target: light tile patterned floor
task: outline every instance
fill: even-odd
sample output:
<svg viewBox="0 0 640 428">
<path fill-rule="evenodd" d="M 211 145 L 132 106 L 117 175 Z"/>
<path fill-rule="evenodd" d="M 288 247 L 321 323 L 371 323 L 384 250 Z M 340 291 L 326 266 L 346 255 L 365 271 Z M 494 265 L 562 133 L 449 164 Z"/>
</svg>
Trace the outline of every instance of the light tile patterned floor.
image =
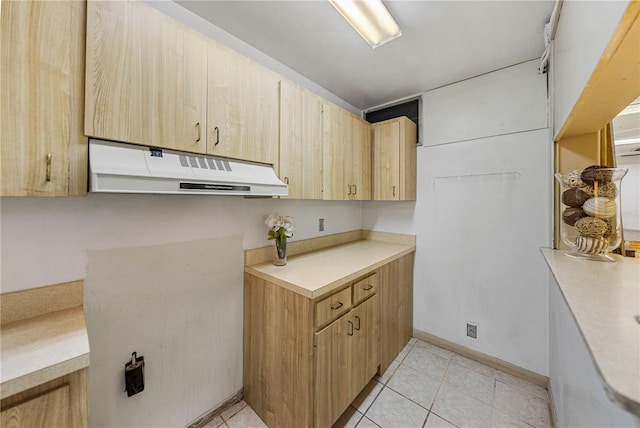
<svg viewBox="0 0 640 428">
<path fill-rule="evenodd" d="M 372 380 L 337 422 L 333 428 L 444 428 L 467 427 L 490 428 L 551 428 L 547 392 L 543 388 L 428 343 L 412 339 L 384 374 Z M 208 424 L 205 428 L 262 428 L 267 427 L 243 400 L 229 409 Z"/>
</svg>

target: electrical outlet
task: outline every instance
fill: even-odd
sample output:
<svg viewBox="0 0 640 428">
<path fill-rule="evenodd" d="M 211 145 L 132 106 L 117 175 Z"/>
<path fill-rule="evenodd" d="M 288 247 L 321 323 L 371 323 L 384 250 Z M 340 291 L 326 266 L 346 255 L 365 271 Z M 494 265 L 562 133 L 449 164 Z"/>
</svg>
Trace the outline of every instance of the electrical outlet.
<svg viewBox="0 0 640 428">
<path fill-rule="evenodd" d="M 477 327 L 476 325 L 468 324 L 467 322 L 467 336 L 468 336 L 475 339 L 477 338 Z"/>
<path fill-rule="evenodd" d="M 319 219 L 319 231 L 321 232 L 325 230 L 325 228 L 324 219 L 320 218 L 322 219 Z"/>
</svg>

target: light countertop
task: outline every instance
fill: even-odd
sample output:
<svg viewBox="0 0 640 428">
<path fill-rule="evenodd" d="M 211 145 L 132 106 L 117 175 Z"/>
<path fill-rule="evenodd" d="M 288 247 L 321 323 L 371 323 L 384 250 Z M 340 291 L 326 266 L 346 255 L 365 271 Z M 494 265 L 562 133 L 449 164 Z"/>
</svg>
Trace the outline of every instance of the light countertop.
<svg viewBox="0 0 640 428">
<path fill-rule="evenodd" d="M 245 267 L 245 272 L 274 283 L 311 299 L 315 299 L 340 287 L 398 258 L 415 251 L 415 245 L 411 245 L 373 240 L 361 240 L 304 254 L 289 258 L 286 266 L 274 266 L 270 261 Z"/>
<path fill-rule="evenodd" d="M 573 259 L 565 255 L 565 251 L 542 248 L 542 252 L 577 323 L 610 397 L 630 412 L 640 415 L 640 324 L 635 320 L 640 314 L 640 259 L 617 256 L 616 263 L 598 262 Z"/>
<path fill-rule="evenodd" d="M 1 366 L 0 370 L 1 398 L 7 397 L 89 366 L 89 344 L 82 306 L 71 308 L 1 325 Z"/>
</svg>

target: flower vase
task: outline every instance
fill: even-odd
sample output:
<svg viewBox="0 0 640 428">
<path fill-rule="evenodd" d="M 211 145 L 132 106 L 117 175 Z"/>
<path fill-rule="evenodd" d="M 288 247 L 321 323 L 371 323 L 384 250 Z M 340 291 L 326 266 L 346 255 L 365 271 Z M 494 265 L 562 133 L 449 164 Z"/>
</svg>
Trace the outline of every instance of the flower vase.
<svg viewBox="0 0 640 428">
<path fill-rule="evenodd" d="M 622 238 L 622 229 L 620 191 L 621 182 L 628 170 L 620 168 L 607 168 L 599 166 L 591 166 L 581 171 L 577 170 L 567 174 L 554 174 L 560 186 L 561 211 L 560 216 L 560 234 L 562 239 L 571 251 L 565 254 L 570 257 L 596 261 L 616 262 L 609 253 L 620 245 Z"/>
<path fill-rule="evenodd" d="M 284 237 L 279 237 L 275 238 L 275 244 L 276 252 L 274 262 L 274 266 L 283 266 L 287 264 L 287 240 L 286 236 L 282 236 Z"/>
</svg>

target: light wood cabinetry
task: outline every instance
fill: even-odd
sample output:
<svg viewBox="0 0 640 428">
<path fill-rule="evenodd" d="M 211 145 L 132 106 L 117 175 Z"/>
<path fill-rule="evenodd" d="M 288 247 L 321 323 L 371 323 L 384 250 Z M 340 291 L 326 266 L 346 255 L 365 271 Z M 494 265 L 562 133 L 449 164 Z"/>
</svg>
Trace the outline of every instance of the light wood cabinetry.
<svg viewBox="0 0 640 428">
<path fill-rule="evenodd" d="M 380 373 L 384 372 L 413 335 L 413 275 L 414 253 L 410 253 L 382 267 L 378 271 L 379 288 L 378 293 L 380 301 Z"/>
<path fill-rule="evenodd" d="M 88 136 L 132 143 L 203 153 L 207 151 L 206 137 L 207 133 L 207 43 L 205 37 L 140 1 L 97 1 L 89 0 L 87 8 L 87 38 L 85 132 Z"/>
<path fill-rule="evenodd" d="M 209 154 L 277 165 L 278 161 L 279 95 L 279 75 L 215 41 L 208 40 L 208 72 L 207 121 L 208 127 L 207 150 Z"/>
<path fill-rule="evenodd" d="M 86 193 L 87 141 L 82 132 L 85 18 L 85 2 L 62 1 L 58 2 L 34 1 L 2 1 L 0 49 L 1 53 L 0 72 L 1 78 L 0 94 L 1 196 L 55 196 L 78 195 Z"/>
<path fill-rule="evenodd" d="M 373 296 L 351 310 L 345 315 L 335 321 L 315 335 L 315 356 L 316 370 L 315 375 L 315 427 L 330 427 L 340 416 L 375 374 L 378 368 L 378 307 L 377 296 Z"/>
<path fill-rule="evenodd" d="M 351 317 L 353 324 L 354 331 L 352 336 L 351 369 L 351 395 L 347 403 L 350 404 L 374 376 L 377 373 L 379 365 L 379 348 L 380 344 L 379 329 L 379 306 L 378 297 L 375 293 L 369 299 L 362 302 L 351 311 Z"/>
<path fill-rule="evenodd" d="M 373 124 L 373 200 L 416 200 L 416 125 L 406 117 L 401 117 Z"/>
<path fill-rule="evenodd" d="M 314 418 L 316 427 L 330 427 L 337 420 L 344 410 L 345 402 L 348 407 L 351 399 L 352 383 L 351 375 L 352 367 L 353 321 L 349 315 L 345 315 L 315 335 L 315 393 Z"/>
<path fill-rule="evenodd" d="M 79 428 L 88 426 L 87 403 L 87 369 L 83 369 L 4 399 L 1 403 L 1 426 L 8 428 L 31 427 L 60 427 Z"/>
<path fill-rule="evenodd" d="M 299 199 L 323 199 L 322 179 L 323 175 L 322 151 L 322 99 L 318 96 L 305 89 L 286 80 L 282 80 L 280 86 L 280 161 L 279 165 L 280 179 L 289 184 L 289 193 L 288 198 Z"/>
<path fill-rule="evenodd" d="M 323 179 L 324 199 L 335 200 L 371 200 L 371 124 L 363 120 L 349 112 L 329 102 L 324 102 L 323 107 Z"/>
<path fill-rule="evenodd" d="M 280 278 L 264 275 L 262 268 L 251 268 L 245 273 L 244 294 L 244 398 L 269 427 L 330 427 L 374 376 L 384 371 L 412 337 L 412 300 L 413 252 L 376 266 L 359 271 L 348 280 L 337 281 L 336 288 L 316 296 L 308 297 L 295 290 L 303 285 L 303 279 L 291 272 L 301 282 L 291 288 L 279 283 Z M 331 260 L 330 250 L 323 250 L 316 259 L 320 264 Z M 310 265 L 304 268 L 309 272 L 317 271 L 320 266 Z"/>
</svg>

